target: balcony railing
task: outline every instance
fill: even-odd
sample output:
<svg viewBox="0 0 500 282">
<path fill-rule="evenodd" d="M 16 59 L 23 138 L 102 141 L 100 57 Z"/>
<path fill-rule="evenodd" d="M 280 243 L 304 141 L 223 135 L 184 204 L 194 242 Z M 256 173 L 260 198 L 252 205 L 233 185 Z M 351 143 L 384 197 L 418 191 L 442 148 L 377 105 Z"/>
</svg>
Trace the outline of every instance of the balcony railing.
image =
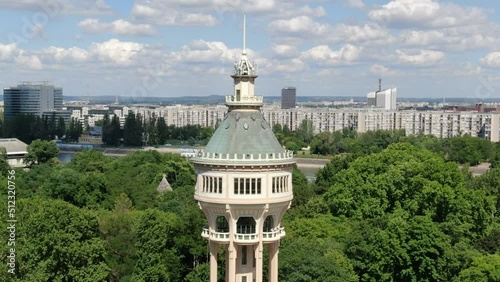
<svg viewBox="0 0 500 282">
<path fill-rule="evenodd" d="M 202 237 L 207 239 L 224 242 L 229 242 L 229 232 L 219 232 L 211 231 L 207 228 L 203 228 L 202 233 Z"/>
<path fill-rule="evenodd" d="M 199 150 L 196 155 L 197 158 L 209 159 L 220 160 L 225 160 L 232 161 L 230 160 L 241 161 L 247 161 L 251 162 L 254 161 L 270 161 L 277 160 L 275 161 L 284 160 L 289 160 L 293 159 L 293 151 L 285 150 L 279 153 L 273 154 L 235 154 L 223 153 L 225 154 L 218 153 L 206 152 L 202 150 Z"/>
<path fill-rule="evenodd" d="M 230 236 L 230 232 L 219 232 L 211 231 L 207 228 L 203 228 L 202 235 L 203 238 L 221 242 L 229 242 Z M 259 233 L 252 233 L 248 234 L 242 233 L 234 233 L 234 241 L 237 243 L 254 243 L 259 241 Z M 282 227 L 269 232 L 262 232 L 262 240 L 265 242 L 274 241 L 280 239 L 285 236 L 285 232 L 284 227 Z"/>
<path fill-rule="evenodd" d="M 236 98 L 238 97 L 232 96 L 226 96 L 226 103 L 240 103 L 238 102 L 245 103 L 254 103 L 259 104 L 263 103 L 263 96 L 249 96 L 239 97 L 239 99 Z"/>
<path fill-rule="evenodd" d="M 286 235 L 284 228 L 285 227 L 281 227 L 281 228 L 276 229 L 269 232 L 263 232 L 262 237 L 263 237 L 263 241 L 271 241 L 282 238 L 283 237 Z"/>
</svg>

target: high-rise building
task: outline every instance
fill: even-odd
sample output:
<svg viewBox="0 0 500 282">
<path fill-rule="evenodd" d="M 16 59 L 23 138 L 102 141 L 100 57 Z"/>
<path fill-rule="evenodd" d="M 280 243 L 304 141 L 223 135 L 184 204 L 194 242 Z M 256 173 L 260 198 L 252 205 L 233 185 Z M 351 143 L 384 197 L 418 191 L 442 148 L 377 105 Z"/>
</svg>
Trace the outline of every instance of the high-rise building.
<svg viewBox="0 0 500 282">
<path fill-rule="evenodd" d="M 397 90 L 396 88 L 390 88 L 390 89 L 375 91 L 377 92 L 371 92 L 367 94 L 367 105 L 370 106 L 377 108 L 388 110 L 396 110 Z"/>
<path fill-rule="evenodd" d="M 296 106 L 296 88 L 294 87 L 283 87 L 281 91 L 281 109 L 288 109 L 295 108 Z"/>
<path fill-rule="evenodd" d="M 42 115 L 42 113 L 62 109 L 62 103 L 63 99 L 62 94 L 62 88 L 56 87 L 45 82 L 41 83 L 27 83 L 21 84 L 16 87 L 4 88 L 4 118 L 7 119 L 15 116 L 19 114 L 27 114 Z"/>
<path fill-rule="evenodd" d="M 192 158 L 197 176 L 195 196 L 208 221 L 208 227 L 203 230 L 202 237 L 208 240 L 210 253 L 210 282 L 218 282 L 217 271 L 218 267 L 217 262 L 219 247 L 223 246 L 225 255 L 225 282 L 263 282 L 264 244 L 268 245 L 268 281 L 278 282 L 278 251 L 280 239 L 286 234 L 280 223 L 293 198 L 292 187 L 292 171 L 295 163 L 292 152 L 286 150 L 279 144 L 269 125 L 264 119 L 260 110 L 263 105 L 263 97 L 254 95 L 254 84 L 257 77 L 254 67 L 246 56 L 245 38 L 241 58 L 235 65 L 235 70 L 232 76 L 234 83 L 234 94 L 226 97 L 227 113 L 205 148 Z"/>
</svg>

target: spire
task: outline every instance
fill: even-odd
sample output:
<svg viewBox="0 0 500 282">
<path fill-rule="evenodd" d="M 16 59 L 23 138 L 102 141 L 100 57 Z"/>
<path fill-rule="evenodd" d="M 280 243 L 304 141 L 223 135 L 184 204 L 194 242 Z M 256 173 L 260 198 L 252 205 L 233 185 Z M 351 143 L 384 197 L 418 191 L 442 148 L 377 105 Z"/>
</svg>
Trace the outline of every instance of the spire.
<svg viewBox="0 0 500 282">
<path fill-rule="evenodd" d="M 239 61 L 234 63 L 234 74 L 232 75 L 239 76 L 247 76 L 249 75 L 252 76 L 257 74 L 253 65 L 250 61 L 247 56 L 246 43 L 246 15 L 244 15 L 243 26 L 243 47 L 241 57 Z"/>
<path fill-rule="evenodd" d="M 254 66 L 247 57 L 246 42 L 246 15 L 244 15 L 243 22 L 243 46 L 240 60 L 234 63 L 234 71 L 231 76 L 234 80 L 234 92 L 232 96 L 226 96 L 226 105 L 230 106 L 230 108 L 253 107 L 258 107 L 262 106 L 263 96 L 255 96 L 255 80 L 257 77 L 256 70 Z"/>
<path fill-rule="evenodd" d="M 246 14 L 244 14 L 243 27 L 243 46 L 242 55 L 246 55 Z"/>
</svg>

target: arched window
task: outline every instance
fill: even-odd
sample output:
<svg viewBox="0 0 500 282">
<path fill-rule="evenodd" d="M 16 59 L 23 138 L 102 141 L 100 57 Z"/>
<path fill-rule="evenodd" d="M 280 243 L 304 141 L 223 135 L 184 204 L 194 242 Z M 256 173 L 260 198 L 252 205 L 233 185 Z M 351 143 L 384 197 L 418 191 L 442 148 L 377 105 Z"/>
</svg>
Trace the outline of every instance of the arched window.
<svg viewBox="0 0 500 282">
<path fill-rule="evenodd" d="M 229 227 L 228 222 L 225 216 L 219 215 L 216 219 L 216 232 L 228 233 L 229 231 Z"/>
<path fill-rule="evenodd" d="M 256 223 L 253 217 L 240 217 L 237 222 L 237 233 L 242 234 L 255 234 L 256 232 Z"/>
<path fill-rule="evenodd" d="M 270 216 L 267 216 L 264 222 L 263 228 L 263 232 L 271 232 L 274 227 L 274 221 L 273 216 L 269 215 Z"/>
</svg>

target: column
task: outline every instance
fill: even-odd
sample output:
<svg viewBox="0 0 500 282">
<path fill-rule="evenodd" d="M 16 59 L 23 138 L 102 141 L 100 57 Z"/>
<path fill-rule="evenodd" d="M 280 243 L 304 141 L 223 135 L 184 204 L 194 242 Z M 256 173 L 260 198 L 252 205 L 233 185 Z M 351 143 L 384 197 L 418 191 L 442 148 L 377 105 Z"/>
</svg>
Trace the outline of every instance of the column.
<svg viewBox="0 0 500 282">
<path fill-rule="evenodd" d="M 278 261 L 279 245 L 279 241 L 277 241 L 269 245 L 269 275 L 268 280 L 270 282 L 278 282 Z"/>
<path fill-rule="evenodd" d="M 218 265 L 217 261 L 218 251 L 218 244 L 215 242 L 211 242 L 209 243 L 210 249 L 210 282 L 217 282 L 217 272 Z"/>
<path fill-rule="evenodd" d="M 230 242 L 229 246 L 228 247 L 228 254 L 227 267 L 226 272 L 228 273 L 227 276 L 226 282 L 235 282 L 236 280 L 236 268 L 237 250 L 235 249 L 234 242 Z"/>
<path fill-rule="evenodd" d="M 256 246 L 255 244 L 255 249 L 254 256 L 256 260 L 255 271 L 255 282 L 263 282 L 263 253 L 263 244 L 261 240 Z"/>
</svg>

